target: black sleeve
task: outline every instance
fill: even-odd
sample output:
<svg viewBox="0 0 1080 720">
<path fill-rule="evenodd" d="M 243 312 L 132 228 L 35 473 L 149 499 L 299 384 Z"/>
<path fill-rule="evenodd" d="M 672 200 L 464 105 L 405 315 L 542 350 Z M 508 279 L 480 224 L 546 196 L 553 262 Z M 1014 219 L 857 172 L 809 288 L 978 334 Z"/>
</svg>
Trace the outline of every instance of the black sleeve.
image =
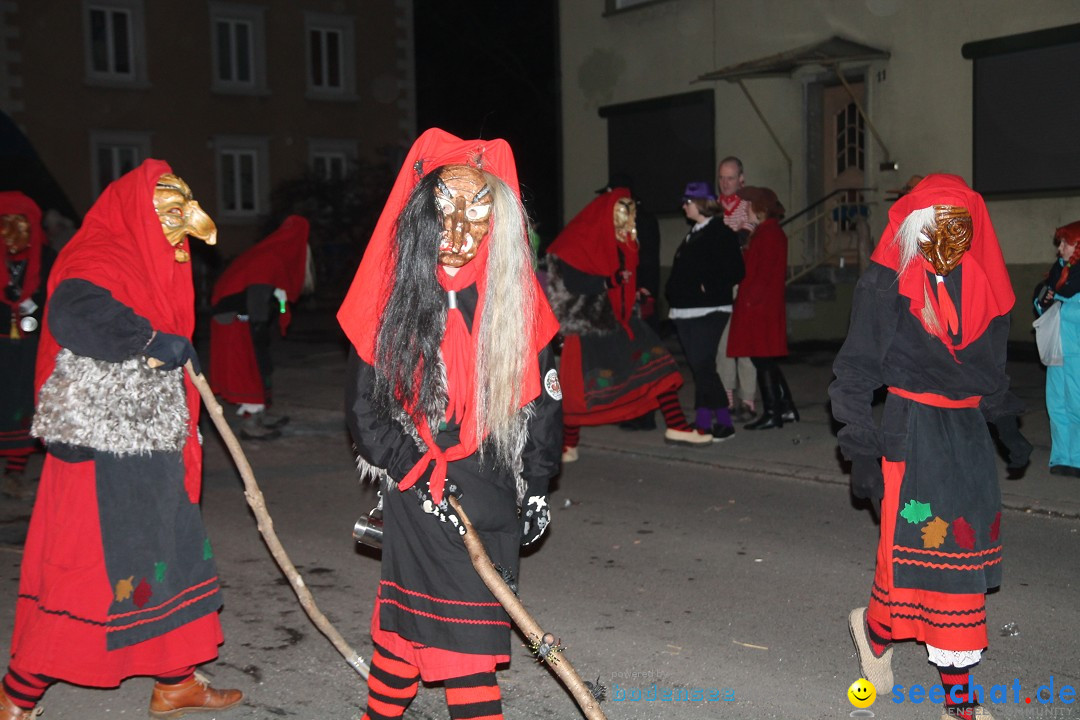
<svg viewBox="0 0 1080 720">
<path fill-rule="evenodd" d="M 114 299 L 110 291 L 83 279 L 69 279 L 61 282 L 52 293 L 47 305 L 47 320 L 50 331 L 59 345 L 80 355 L 110 362 L 122 362 L 140 353 L 150 341 L 153 331 L 149 320 L 136 314 L 131 308 Z"/>
<path fill-rule="evenodd" d="M 833 418 L 845 425 L 838 433 L 839 446 L 846 458 L 852 459 L 858 456 L 880 457 L 885 453 L 881 434 L 874 421 L 872 403 L 874 392 L 884 384 L 883 366 L 886 353 L 892 342 L 900 313 L 899 295 L 892 286 L 896 276 L 883 266 L 873 265 L 860 279 L 855 290 L 848 334 L 834 362 L 833 369 L 835 377 L 829 388 Z M 892 275 L 892 282 L 886 275 Z"/>
<path fill-rule="evenodd" d="M 660 290 L 660 271 L 661 267 L 660 256 L 661 239 L 658 220 L 653 214 L 643 211 L 639 205 L 636 224 L 638 232 L 637 236 L 639 244 L 639 263 L 637 271 L 638 283 L 639 288 L 647 288 L 652 295 L 657 296 Z"/>
<path fill-rule="evenodd" d="M 372 405 L 371 394 L 374 386 L 375 368 L 363 361 L 353 349 L 348 360 L 345 400 L 346 422 L 358 453 L 365 461 L 376 468 L 385 469 L 392 479 L 401 480 L 421 458 L 422 454 L 416 443 L 398 422 L 380 416 Z"/>
<path fill-rule="evenodd" d="M 710 223 L 710 225 L 718 224 L 721 230 L 717 239 L 718 251 L 718 271 L 717 276 L 724 284 L 725 288 L 729 288 L 739 284 L 745 276 L 745 266 L 737 235 L 722 222 L 722 217 Z"/>
<path fill-rule="evenodd" d="M 264 323 L 268 322 L 276 310 L 276 300 L 273 296 L 274 286 L 267 284 L 255 284 L 247 287 L 246 294 L 247 313 L 252 323 Z"/>
<path fill-rule="evenodd" d="M 554 354 L 547 346 L 538 357 L 541 376 L 541 393 L 533 402 L 533 412 L 528 425 L 528 436 L 523 452 L 523 466 L 522 475 L 528 487 L 527 495 L 546 495 L 550 479 L 558 473 L 561 459 L 563 429 L 561 395 L 558 383 Z"/>
<path fill-rule="evenodd" d="M 1010 380 L 1006 369 L 1007 355 L 1006 351 L 1011 322 L 1009 314 L 992 319 L 985 333 L 991 336 L 992 347 L 1000 349 L 996 361 L 998 369 L 999 384 L 997 389 L 991 394 L 984 395 L 980 403 L 980 408 L 987 422 L 993 423 L 1005 416 L 1022 414 L 1024 410 L 1024 403 L 1014 394 L 1010 390 Z"/>
<path fill-rule="evenodd" d="M 565 262 L 559 260 L 561 273 L 565 286 L 569 292 L 579 295 L 595 295 L 603 293 L 608 289 L 607 278 L 583 272 L 572 267 Z"/>
</svg>

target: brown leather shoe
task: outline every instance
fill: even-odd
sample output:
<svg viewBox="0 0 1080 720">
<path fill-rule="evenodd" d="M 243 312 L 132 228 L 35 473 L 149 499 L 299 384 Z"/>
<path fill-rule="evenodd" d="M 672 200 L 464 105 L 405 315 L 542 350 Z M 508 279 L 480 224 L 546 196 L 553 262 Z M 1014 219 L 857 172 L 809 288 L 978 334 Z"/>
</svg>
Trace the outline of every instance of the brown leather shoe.
<svg viewBox="0 0 1080 720">
<path fill-rule="evenodd" d="M 41 708 L 36 708 L 32 710 L 25 710 L 17 706 L 6 694 L 2 686 L 0 686 L 0 720 L 28 720 L 33 717 L 39 716 L 42 712 Z"/>
<path fill-rule="evenodd" d="M 149 715 L 153 718 L 177 718 L 189 713 L 218 711 L 227 709 L 239 703 L 244 697 L 242 691 L 234 689 L 217 690 L 210 687 L 208 679 L 197 671 L 190 680 L 174 685 L 155 683 L 150 702 Z M 1 716 L 0 720 L 7 720 Z"/>
</svg>

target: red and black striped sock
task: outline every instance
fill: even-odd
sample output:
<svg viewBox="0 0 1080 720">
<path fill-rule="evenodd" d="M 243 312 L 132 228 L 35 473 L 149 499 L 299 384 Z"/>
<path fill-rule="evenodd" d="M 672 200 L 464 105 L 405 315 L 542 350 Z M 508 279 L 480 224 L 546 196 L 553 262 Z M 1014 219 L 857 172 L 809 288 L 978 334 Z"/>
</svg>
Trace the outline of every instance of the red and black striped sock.
<svg viewBox="0 0 1080 720">
<path fill-rule="evenodd" d="M 580 439 L 580 426 L 564 425 L 563 440 L 563 447 L 564 449 L 578 446 Z"/>
<path fill-rule="evenodd" d="M 383 648 L 376 645 L 373 654 L 368 681 L 368 699 L 367 708 L 362 720 L 394 720 L 401 717 L 417 693 L 419 681 L 419 669 Z"/>
<path fill-rule="evenodd" d="M 155 677 L 156 682 L 163 685 L 177 685 L 187 681 L 192 677 L 195 670 L 195 666 L 186 666 Z"/>
<path fill-rule="evenodd" d="M 945 706 L 950 716 L 970 720 L 974 717 L 974 710 L 975 704 L 970 694 L 970 674 L 968 669 L 961 670 L 951 667 L 946 668 L 938 667 L 941 683 L 945 693 Z"/>
<path fill-rule="evenodd" d="M 692 429 L 687 421 L 676 392 L 672 390 L 659 395 L 657 399 L 667 427 L 674 430 L 687 431 Z"/>
<path fill-rule="evenodd" d="M 484 672 L 458 678 L 450 678 L 445 681 L 446 698 L 451 720 L 502 720 L 501 693 L 494 672 Z"/>
<path fill-rule="evenodd" d="M 27 465 L 29 454 L 19 454 L 15 455 L 7 455 L 6 460 L 5 473 L 12 474 L 23 473 Z"/>
<path fill-rule="evenodd" d="M 14 705 L 24 710 L 32 710 L 41 699 L 49 686 L 54 683 L 55 679 L 42 675 L 25 672 L 9 665 L 8 672 L 4 676 L 2 682 L 4 692 Z"/>
<path fill-rule="evenodd" d="M 874 656 L 880 657 L 888 648 L 892 641 L 891 627 L 883 624 L 867 616 L 867 624 L 868 636 Z"/>
</svg>

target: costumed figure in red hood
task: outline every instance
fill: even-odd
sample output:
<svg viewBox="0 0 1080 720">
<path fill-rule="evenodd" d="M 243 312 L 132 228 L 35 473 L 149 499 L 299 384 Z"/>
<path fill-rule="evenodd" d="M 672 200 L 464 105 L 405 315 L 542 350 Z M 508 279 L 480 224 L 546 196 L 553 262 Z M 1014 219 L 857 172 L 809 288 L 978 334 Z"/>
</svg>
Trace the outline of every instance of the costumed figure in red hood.
<svg viewBox="0 0 1080 720">
<path fill-rule="evenodd" d="M 228 402 L 238 404 L 237 413 L 244 418 L 240 434 L 247 439 L 273 439 L 280 435 L 279 428 L 288 422 L 288 416 L 272 416 L 267 412 L 272 396 L 272 376 L 271 339 L 275 323 L 283 337 L 292 319 L 291 306 L 303 292 L 311 292 L 315 283 L 309 243 L 310 223 L 299 215 L 288 216 L 278 229 L 233 260 L 215 283 L 211 298 L 213 317 L 211 323 L 211 363 L 210 382 L 214 392 Z"/>
<path fill-rule="evenodd" d="M 371 626 L 374 645 L 366 719 L 400 717 L 416 693 L 418 681 L 444 681 L 451 717 L 502 718 L 495 666 L 509 660 L 510 620 L 476 573 L 460 536 L 465 530 L 446 500 L 447 493 L 458 495 L 494 562 L 512 585 L 516 582 L 520 546 L 537 540 L 548 524 L 547 486 L 558 470 L 561 427 L 561 391 L 549 343 L 559 329 L 532 271 L 530 248 L 512 151 L 504 140 L 464 140 L 432 128 L 417 138 L 398 176 L 337 319 L 356 350 L 350 358 L 345 410 L 362 471 L 381 478 L 383 512 L 382 575 Z"/>
<path fill-rule="evenodd" d="M 561 326 L 563 341 L 560 369 L 564 394 L 563 462 L 577 461 L 580 426 L 620 423 L 638 418 L 659 407 L 666 423 L 665 442 L 703 447 L 712 443 L 712 434 L 695 431 L 687 422 L 676 392 L 683 382 L 676 363 L 654 331 L 641 318 L 636 306 L 639 248 L 636 236 L 636 205 L 627 188 L 615 188 L 599 195 L 571 220 L 548 248 L 548 295 Z"/>
<path fill-rule="evenodd" d="M 31 496 L 33 492 L 23 475 L 29 456 L 38 446 L 37 440 L 30 435 L 34 406 L 34 367 L 46 294 L 46 281 L 56 254 L 48 246 L 42 224 L 42 213 L 32 199 L 17 191 L 0 192 L 0 234 L 5 242 L 1 252 L 5 261 L 0 266 L 0 284 L 4 290 L 0 297 L 10 319 L 10 326 L 5 321 L 0 338 L 0 365 L 4 370 L 5 378 L 0 388 L 0 455 L 6 462 L 1 490 L 6 496 L 18 499 Z"/>
<path fill-rule="evenodd" d="M 1011 392 L 1005 369 L 1010 310 L 1015 296 L 983 198 L 955 175 L 931 174 L 890 207 L 888 226 L 855 290 L 849 334 L 834 363 L 835 380 L 829 388 L 834 418 L 846 425 L 837 434 L 841 450 L 851 462 L 852 491 L 857 497 L 880 499 L 880 537 L 869 607 L 853 609 L 848 620 L 863 675 L 882 694 L 893 688 L 892 642 L 911 639 L 925 644 L 931 662 L 938 667 L 947 700 L 943 718 L 991 718 L 970 691 L 969 672 L 987 645 L 985 593 L 1001 584 L 1001 500 L 994 443 L 986 423 L 994 423 L 1013 470 L 1027 465 L 1032 447 L 1019 432 L 1018 418 L 1023 406 Z M 889 387 L 881 427 L 876 426 L 870 403 L 881 385 Z"/>
<path fill-rule="evenodd" d="M 1061 350 L 1060 364 L 1047 364 L 1045 397 L 1051 432 L 1050 474 L 1080 478 L 1080 359 L 1080 272 L 1073 269 L 1080 260 L 1080 221 L 1076 221 L 1056 229 L 1053 240 L 1057 255 L 1044 280 L 1036 288 L 1034 296 L 1034 312 L 1040 318 L 1057 304 L 1057 321 Z M 1044 322 L 1053 322 L 1053 315 L 1044 318 Z"/>
<path fill-rule="evenodd" d="M 214 242 L 215 225 L 194 200 L 187 185 L 161 160 L 148 160 L 108 186 L 87 214 L 81 228 L 60 253 L 48 281 L 48 300 L 36 370 L 38 401 L 32 432 L 46 443 L 47 453 L 23 556 L 10 664 L 0 692 L 0 719 L 28 718 L 49 684 L 58 680 L 91 687 L 114 687 L 131 676 L 156 677 L 149 708 L 151 717 L 170 717 L 197 710 L 218 711 L 239 703 L 243 696 L 239 690 L 214 690 L 193 668 L 215 658 L 223 638 L 218 614 L 222 601 L 216 567 L 199 508 L 202 454 L 198 432 L 199 395 L 181 366 L 197 359 L 190 340 L 196 317 L 188 235 Z"/>
</svg>

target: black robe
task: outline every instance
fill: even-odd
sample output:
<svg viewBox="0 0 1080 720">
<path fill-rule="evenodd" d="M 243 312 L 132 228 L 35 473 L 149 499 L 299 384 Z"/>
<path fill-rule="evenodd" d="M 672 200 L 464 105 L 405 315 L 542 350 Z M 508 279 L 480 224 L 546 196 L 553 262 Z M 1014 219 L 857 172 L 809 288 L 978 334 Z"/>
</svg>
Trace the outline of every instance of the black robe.
<svg viewBox="0 0 1080 720">
<path fill-rule="evenodd" d="M 909 300 L 897 292 L 896 272 L 873 262 L 856 286 L 849 333 L 833 364 L 836 378 L 829 387 L 833 416 L 845 425 L 838 433 L 839 446 L 846 458 L 870 457 L 906 463 L 895 521 L 896 532 L 893 556 L 896 586 L 952 593 L 981 593 L 1000 584 L 1001 563 L 978 570 L 965 569 L 966 560 L 940 562 L 948 568 L 906 562 L 926 549 L 924 530 L 937 517 L 950 524 L 940 551 L 958 554 L 1000 552 L 999 515 L 1001 500 L 992 440 L 986 423 L 1023 410 L 1019 400 L 1010 392 L 1005 360 L 1010 317 L 994 317 L 982 335 L 952 356 L 942 342 L 928 333 L 909 308 Z M 933 393 L 955 401 L 980 395 L 978 409 L 948 409 L 921 403 L 889 393 L 879 429 L 872 413 L 872 396 L 882 384 L 915 393 Z M 944 279 L 961 318 L 962 266 Z M 921 513 L 911 502 L 928 505 L 931 515 L 913 523 Z"/>
<path fill-rule="evenodd" d="M 509 654 L 510 620 L 479 577 L 455 528 L 424 512 L 412 490 L 401 492 L 394 483 L 383 487 L 384 505 L 379 627 L 415 643 L 461 653 L 503 655 Z M 477 453 L 447 466 L 448 482 L 461 488 L 460 502 L 479 534 L 491 559 L 507 577 L 517 578 L 522 527 L 519 517 L 516 479 L 510 471 L 493 465 L 491 453 L 481 462 Z M 359 455 L 372 466 L 384 469 L 391 480 L 400 481 L 423 455 L 412 436 L 396 421 L 381 416 L 371 404 L 376 369 L 361 359 L 354 350 L 349 360 L 346 399 L 346 418 Z M 559 470 L 562 424 L 560 400 L 543 388 L 533 405 L 522 460 L 527 497 L 546 494 L 549 481 Z M 475 285 L 457 293 L 458 306 L 471 331 L 477 296 Z M 450 423 L 438 427 L 435 442 L 443 449 L 458 445 L 458 424 Z M 546 348 L 538 358 L 542 378 L 555 368 L 553 353 Z M 417 486 L 427 488 L 427 473 L 418 481 Z"/>
</svg>

